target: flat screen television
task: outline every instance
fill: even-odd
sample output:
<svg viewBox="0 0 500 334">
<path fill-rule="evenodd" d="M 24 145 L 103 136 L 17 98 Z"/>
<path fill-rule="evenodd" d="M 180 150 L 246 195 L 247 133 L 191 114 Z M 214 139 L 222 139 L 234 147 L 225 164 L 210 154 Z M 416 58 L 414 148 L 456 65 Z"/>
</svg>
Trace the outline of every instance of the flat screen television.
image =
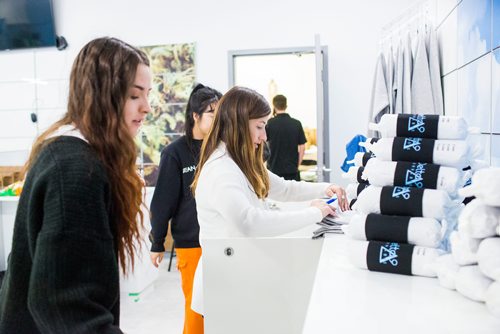
<svg viewBox="0 0 500 334">
<path fill-rule="evenodd" d="M 56 46 L 56 38 L 51 0 L 0 0 L 0 50 Z"/>
</svg>

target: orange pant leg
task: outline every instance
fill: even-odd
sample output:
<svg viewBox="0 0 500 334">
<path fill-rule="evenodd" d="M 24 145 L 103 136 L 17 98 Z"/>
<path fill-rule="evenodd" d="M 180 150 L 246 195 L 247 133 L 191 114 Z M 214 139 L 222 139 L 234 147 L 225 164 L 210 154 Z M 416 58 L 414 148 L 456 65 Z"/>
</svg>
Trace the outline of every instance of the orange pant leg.
<svg viewBox="0 0 500 334">
<path fill-rule="evenodd" d="M 183 334 L 204 334 L 203 318 L 201 315 L 191 310 L 191 304 L 194 275 L 202 252 L 201 247 L 195 248 L 177 248 L 175 249 L 177 257 L 177 267 L 181 275 L 182 287 L 185 299 L 185 312 L 184 329 Z"/>
</svg>

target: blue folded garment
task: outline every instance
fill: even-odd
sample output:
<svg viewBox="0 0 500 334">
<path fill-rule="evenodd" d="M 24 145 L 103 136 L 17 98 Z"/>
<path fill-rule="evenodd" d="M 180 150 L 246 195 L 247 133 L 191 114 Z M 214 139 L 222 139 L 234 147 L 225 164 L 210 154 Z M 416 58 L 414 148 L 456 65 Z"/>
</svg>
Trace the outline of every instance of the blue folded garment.
<svg viewBox="0 0 500 334">
<path fill-rule="evenodd" d="M 347 172 L 351 166 L 355 166 L 354 165 L 353 163 L 348 163 L 346 162 L 354 159 L 354 155 L 358 152 L 366 152 L 365 148 L 359 145 L 360 142 L 365 142 L 367 138 L 365 136 L 361 135 L 357 135 L 351 139 L 346 145 L 346 153 L 347 155 L 343 163 L 340 167 L 344 172 Z"/>
</svg>

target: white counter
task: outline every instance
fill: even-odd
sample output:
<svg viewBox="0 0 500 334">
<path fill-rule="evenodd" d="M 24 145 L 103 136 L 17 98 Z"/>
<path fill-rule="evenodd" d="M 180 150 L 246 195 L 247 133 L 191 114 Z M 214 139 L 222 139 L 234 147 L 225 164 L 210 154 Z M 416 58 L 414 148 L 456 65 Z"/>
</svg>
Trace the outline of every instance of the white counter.
<svg viewBox="0 0 500 334">
<path fill-rule="evenodd" d="M 429 278 L 372 272 L 353 267 L 347 259 L 346 248 L 347 236 L 335 235 L 325 239 L 303 332 L 304 334 L 357 333 L 423 333 L 428 334 L 461 333 L 500 334 L 500 318 L 495 318 L 489 313 L 484 304 L 472 301 L 453 291 L 440 287 L 436 278 Z"/>
</svg>

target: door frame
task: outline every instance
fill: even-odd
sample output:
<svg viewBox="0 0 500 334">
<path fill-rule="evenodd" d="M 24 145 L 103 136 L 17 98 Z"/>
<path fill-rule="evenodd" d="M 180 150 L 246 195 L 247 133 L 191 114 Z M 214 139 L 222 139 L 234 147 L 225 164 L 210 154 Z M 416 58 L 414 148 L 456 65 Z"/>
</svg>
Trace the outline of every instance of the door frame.
<svg viewBox="0 0 500 334">
<path fill-rule="evenodd" d="M 322 134 L 317 133 L 317 136 L 322 135 L 322 141 L 317 139 L 318 143 L 322 143 L 323 148 L 321 153 L 318 146 L 318 162 L 322 164 L 321 166 L 318 164 L 318 182 L 330 182 L 330 170 L 325 164 L 330 164 L 330 137 L 329 114 L 328 63 L 328 46 L 321 46 L 322 62 L 321 78 L 323 90 L 323 111 L 318 110 L 317 120 L 317 130 L 323 129 Z M 288 54 L 309 53 L 316 54 L 316 46 L 309 47 L 292 47 L 282 48 L 260 49 L 232 50 L 228 51 L 228 88 L 233 87 L 235 83 L 234 72 L 234 59 L 239 56 L 250 56 L 273 55 Z M 321 122 L 322 126 L 318 126 Z M 322 152 L 321 158 L 319 156 Z"/>
</svg>

